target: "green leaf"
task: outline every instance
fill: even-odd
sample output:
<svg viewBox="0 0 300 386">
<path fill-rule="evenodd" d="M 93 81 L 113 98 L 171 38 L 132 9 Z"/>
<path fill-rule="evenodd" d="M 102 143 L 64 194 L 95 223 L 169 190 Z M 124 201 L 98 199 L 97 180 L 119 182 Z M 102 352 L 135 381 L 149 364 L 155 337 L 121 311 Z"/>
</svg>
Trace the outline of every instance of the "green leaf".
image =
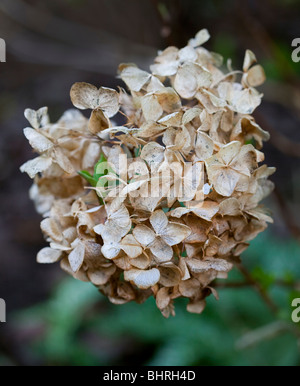
<svg viewBox="0 0 300 386">
<path fill-rule="evenodd" d="M 102 154 L 101 155 L 99 161 L 95 164 L 94 169 L 94 174 L 93 176 L 96 181 L 98 181 L 98 179 L 104 175 L 108 174 L 108 170 L 106 173 L 100 173 L 98 171 L 99 165 L 103 164 L 101 163 L 106 163 L 107 161 L 106 157 Z M 107 170 L 103 171 L 105 172 Z"/>
<path fill-rule="evenodd" d="M 112 168 L 107 168 L 103 170 L 102 169 L 100 174 L 99 171 L 99 165 L 100 165 L 107 162 L 107 161 L 106 157 L 102 154 L 101 154 L 100 158 L 94 167 L 94 171 L 93 176 L 87 171 L 85 170 L 79 171 L 78 174 L 84 178 L 89 182 L 91 186 L 96 187 L 98 182 L 99 178 L 104 176 L 108 174 L 109 173 L 114 172 Z"/>
<path fill-rule="evenodd" d="M 97 183 L 97 182 L 94 178 L 88 171 L 82 170 L 83 171 L 78 171 L 78 174 L 89 182 L 91 186 L 95 187 Z"/>
<path fill-rule="evenodd" d="M 256 146 L 256 142 L 254 138 L 250 138 L 252 139 L 249 139 L 245 141 L 245 145 L 250 144 L 254 146 L 255 148 Z"/>
<path fill-rule="evenodd" d="M 138 146 L 138 147 L 134 149 L 134 155 L 136 158 L 140 156 L 143 146 L 141 145 Z"/>
</svg>

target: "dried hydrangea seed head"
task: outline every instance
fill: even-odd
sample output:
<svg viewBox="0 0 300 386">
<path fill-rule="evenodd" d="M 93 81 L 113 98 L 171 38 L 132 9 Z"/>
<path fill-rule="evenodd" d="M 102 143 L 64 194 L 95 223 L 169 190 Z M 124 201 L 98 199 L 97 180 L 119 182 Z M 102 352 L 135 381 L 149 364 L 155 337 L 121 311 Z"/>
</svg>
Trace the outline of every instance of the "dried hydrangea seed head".
<svg viewBox="0 0 300 386">
<path fill-rule="evenodd" d="M 273 183 L 267 179 L 275 170 L 262 164 L 264 156 L 261 150 L 269 135 L 255 121 L 251 114 L 261 102 L 262 95 L 255 88 L 265 81 L 265 74 L 252 51 L 246 50 L 240 83 L 235 77 L 236 72 L 223 73 L 221 56 L 210 52 L 202 46 L 211 36 L 204 28 L 183 48 L 169 47 L 158 53 L 148 73 L 132 63 L 119 65 L 119 74 L 130 92 L 95 86 L 84 82 L 74 83 L 69 94 L 76 109 L 91 109 L 91 115 L 88 120 L 77 110 L 68 110 L 57 123 L 50 123 L 46 106 L 36 111 L 27 108 L 25 115 L 31 126 L 24 129 L 24 134 L 38 156 L 20 167 L 35 181 L 30 194 L 43 218 L 41 228 L 49 245 L 37 254 L 38 263 L 53 263 L 59 261 L 64 270 L 79 280 L 91 282 L 114 304 L 123 304 L 129 301 L 144 302 L 150 295 L 155 297 L 157 307 L 165 317 L 175 314 L 173 301 L 183 296 L 189 299 L 187 311 L 201 314 L 205 307 L 205 297 L 212 293 L 217 298 L 213 285 L 214 279 L 224 279 L 252 240 L 273 220 L 260 202 L 273 190 Z M 116 126 L 111 118 L 120 112 L 127 121 L 123 126 Z"/>
</svg>

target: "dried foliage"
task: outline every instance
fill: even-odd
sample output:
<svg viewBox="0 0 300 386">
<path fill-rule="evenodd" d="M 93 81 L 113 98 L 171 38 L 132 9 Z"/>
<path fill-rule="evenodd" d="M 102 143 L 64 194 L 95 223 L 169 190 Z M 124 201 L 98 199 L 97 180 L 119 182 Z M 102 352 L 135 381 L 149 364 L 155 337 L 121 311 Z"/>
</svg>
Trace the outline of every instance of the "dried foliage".
<svg viewBox="0 0 300 386">
<path fill-rule="evenodd" d="M 91 282 L 115 304 L 121 304 L 133 300 L 141 303 L 150 296 L 155 296 L 157 306 L 165 317 L 174 314 L 173 299 L 180 297 L 189 297 L 188 312 L 201 313 L 205 306 L 205 297 L 212 293 L 217 298 L 217 293 L 210 285 L 215 278 L 225 278 L 251 240 L 272 221 L 266 210 L 258 203 L 272 191 L 273 185 L 268 179 L 275 169 L 259 164 L 265 159 L 261 148 L 270 135 L 259 126 L 251 115 L 263 97 L 254 87 L 261 85 L 265 78 L 264 72 L 251 51 L 246 52 L 242 71 L 233 71 L 229 62 L 227 73 L 221 71 L 222 57 L 201 47 L 209 38 L 208 30 L 202 30 L 183 48 L 169 47 L 157 55 L 149 73 L 132 64 L 121 64 L 119 68 L 120 77 L 128 87 L 130 94 L 121 89 L 117 91 L 84 83 L 75 83 L 71 90 L 71 100 L 77 109 L 92 109 L 89 121 L 77 110 L 67 111 L 57 123 L 51 124 L 45 107 L 37 111 L 26 109 L 25 115 L 32 127 L 25 128 L 24 133 L 30 144 L 40 156 L 27 162 L 20 168 L 35 180 L 30 192 L 38 210 L 44 217 L 40 227 L 50 244 L 38 253 L 37 260 L 41 263 L 60 262 L 62 268 L 79 280 Z M 111 119 L 119 112 L 127 119 L 123 126 L 117 126 Z"/>
</svg>

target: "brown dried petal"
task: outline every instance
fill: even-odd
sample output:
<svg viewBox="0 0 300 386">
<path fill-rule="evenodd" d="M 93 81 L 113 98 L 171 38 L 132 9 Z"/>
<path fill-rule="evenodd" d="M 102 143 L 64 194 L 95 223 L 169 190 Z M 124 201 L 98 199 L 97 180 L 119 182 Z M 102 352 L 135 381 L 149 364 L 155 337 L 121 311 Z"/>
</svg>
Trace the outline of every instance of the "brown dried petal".
<svg viewBox="0 0 300 386">
<path fill-rule="evenodd" d="M 203 161 L 208 158 L 213 154 L 214 143 L 213 141 L 206 133 L 199 131 L 197 134 L 196 141 L 195 150 L 197 157 L 198 160 Z"/>
<path fill-rule="evenodd" d="M 49 157 L 40 156 L 28 161 L 21 166 L 20 169 L 21 172 L 26 172 L 29 176 L 30 178 L 34 178 L 37 173 L 43 172 L 49 168 L 52 164 L 52 159 Z"/>
<path fill-rule="evenodd" d="M 163 113 L 163 109 L 157 98 L 155 94 L 148 94 L 150 95 L 145 95 L 141 100 L 141 105 L 144 116 L 147 122 L 148 121 L 158 121 L 160 117 L 161 117 Z"/>
<path fill-rule="evenodd" d="M 248 70 L 257 60 L 255 55 L 251 50 L 247 49 L 245 53 L 245 55 L 243 65 L 243 70 L 244 72 L 248 71 Z"/>
<path fill-rule="evenodd" d="M 87 275 L 90 280 L 94 285 L 98 286 L 106 284 L 111 276 L 113 275 L 116 269 L 116 266 L 114 265 L 109 266 L 111 267 L 103 268 L 98 270 L 92 271 L 94 270 L 88 270 Z"/>
<path fill-rule="evenodd" d="M 206 304 L 205 300 L 199 300 L 201 301 L 192 302 L 187 305 L 187 311 L 193 313 L 200 314 L 204 311 Z"/>
<path fill-rule="evenodd" d="M 133 269 L 124 272 L 124 279 L 127 281 L 131 281 L 138 287 L 142 289 L 145 289 L 153 286 L 159 281 L 160 277 L 160 272 L 157 268 L 153 268 L 149 270 L 143 270 Z"/>
<path fill-rule="evenodd" d="M 211 221 L 212 217 L 218 212 L 219 208 L 219 204 L 213 201 L 203 201 L 198 204 L 198 206 L 193 206 L 193 202 L 190 202 L 190 206 L 188 207 L 180 207 L 173 210 L 170 213 L 171 216 L 179 218 L 185 214 L 188 213 L 192 212 L 199 217 L 205 220 L 210 221 Z"/>
<path fill-rule="evenodd" d="M 99 91 L 97 87 L 88 83 L 82 82 L 77 82 L 71 87 L 70 94 L 71 100 L 74 106 L 80 109 L 94 109 L 98 107 L 99 105 Z"/>
<path fill-rule="evenodd" d="M 54 241 L 58 242 L 58 243 L 62 241 L 63 239 L 62 230 L 59 223 L 54 219 L 52 218 L 47 218 L 43 220 L 40 225 L 43 232 L 48 236 Z"/>
<path fill-rule="evenodd" d="M 50 149 L 54 146 L 53 142 L 51 141 L 45 136 L 41 134 L 35 130 L 31 128 L 28 127 L 23 130 L 25 136 L 34 150 L 40 153 L 42 153 Z"/>
<path fill-rule="evenodd" d="M 188 280 L 190 278 L 190 274 L 186 263 L 185 260 L 185 258 L 181 257 L 179 257 L 179 262 L 178 267 L 180 268 L 182 276 L 182 281 Z"/>
<path fill-rule="evenodd" d="M 69 263 L 68 258 L 69 257 L 66 257 L 60 261 L 60 265 L 62 269 L 66 272 L 71 275 L 78 280 L 80 280 L 84 282 L 88 282 L 90 281 L 85 271 L 81 269 L 76 272 L 73 271 Z"/>
<path fill-rule="evenodd" d="M 38 252 L 37 257 L 37 262 L 43 264 L 47 264 L 56 262 L 60 259 L 62 255 L 62 251 L 53 249 L 49 247 L 46 247 L 44 248 Z"/>
<path fill-rule="evenodd" d="M 164 159 L 164 152 L 165 148 L 157 143 L 155 142 L 151 142 L 149 143 L 143 147 L 140 157 L 143 159 L 152 167 L 152 166 L 157 167 Z"/>
<path fill-rule="evenodd" d="M 129 260 L 131 265 L 139 269 L 143 269 L 143 270 L 148 268 L 150 263 L 150 261 L 149 257 L 145 254 L 142 254 L 137 257 Z"/>
<path fill-rule="evenodd" d="M 236 216 L 240 215 L 241 212 L 240 205 L 239 201 L 236 198 L 232 197 L 231 198 L 221 201 L 220 206 L 219 213 L 223 215 Z"/>
<path fill-rule="evenodd" d="M 107 117 L 103 112 L 101 109 L 97 109 L 93 110 L 88 123 L 89 131 L 93 134 L 97 134 L 106 129 L 109 127 L 109 121 Z"/>
<path fill-rule="evenodd" d="M 194 297 L 198 295 L 201 286 L 198 280 L 194 278 L 191 278 L 191 279 L 183 281 L 180 282 L 179 286 L 179 290 L 182 296 L 189 297 Z"/>
<path fill-rule="evenodd" d="M 209 87 L 211 83 L 212 79 L 211 73 L 206 69 L 199 65 L 194 63 L 186 63 L 178 69 L 174 82 L 174 87 L 178 94 L 183 98 L 189 99 L 194 97 L 199 88 L 205 87 Z"/>
<path fill-rule="evenodd" d="M 157 307 L 161 310 L 165 309 L 169 304 L 171 300 L 170 296 L 169 295 L 169 289 L 165 287 L 161 287 L 163 288 L 160 288 L 156 295 L 156 303 Z"/>
<path fill-rule="evenodd" d="M 165 264 L 159 267 L 160 274 L 160 278 L 159 283 L 164 286 L 167 287 L 172 287 L 178 285 L 181 279 L 181 272 L 179 268 L 175 265 L 171 263 L 165 263 Z"/>
<path fill-rule="evenodd" d="M 25 110 L 24 114 L 26 118 L 34 129 L 38 129 L 45 126 L 49 123 L 48 108 L 49 107 L 42 107 L 36 111 L 29 108 Z"/>
<path fill-rule="evenodd" d="M 178 48 L 174 47 L 169 47 L 162 51 L 155 59 L 155 64 L 151 65 L 150 68 L 153 73 L 153 74 L 161 76 L 170 76 L 175 75 L 179 64 L 178 55 Z"/>
<path fill-rule="evenodd" d="M 163 262 L 169 261 L 172 259 L 173 255 L 173 251 L 172 247 L 167 244 L 162 238 L 158 237 L 156 237 L 156 238 L 149 246 L 150 249 L 153 254 L 158 262 L 162 263 Z"/>
<path fill-rule="evenodd" d="M 73 247 L 75 247 L 69 255 L 68 258 L 70 265 L 73 271 L 74 272 L 78 272 L 78 271 L 83 263 L 84 259 L 85 252 L 85 248 L 84 243 L 77 239 L 72 244 Z"/>
<path fill-rule="evenodd" d="M 108 116 L 106 117 L 111 117 L 115 115 L 119 109 L 118 93 L 113 89 L 102 87 L 99 89 L 93 85 L 83 82 L 76 82 L 72 87 L 70 91 L 71 100 L 74 106 L 80 109 L 95 109 L 100 108 Z"/>
<path fill-rule="evenodd" d="M 126 84 L 129 88 L 131 90 L 136 92 L 140 91 L 143 86 L 148 82 L 151 76 L 152 75 L 147 72 L 141 70 L 135 66 L 130 65 L 126 66 L 125 64 L 126 67 L 121 70 L 121 78 Z"/>
<path fill-rule="evenodd" d="M 181 107 L 181 101 L 179 96 L 172 87 L 166 87 L 159 90 L 155 93 L 158 103 L 162 106 L 163 110 L 164 111 L 169 114 L 180 109 Z"/>
<path fill-rule="evenodd" d="M 207 29 L 201 29 L 195 36 L 195 38 L 189 40 L 188 44 L 193 47 L 197 47 L 203 44 L 210 39 L 210 35 Z"/>
<path fill-rule="evenodd" d="M 145 247 L 152 243 L 155 239 L 155 233 L 148 227 L 144 225 L 137 225 L 133 230 L 133 235 L 138 242 Z"/>
<path fill-rule="evenodd" d="M 108 259 L 110 260 L 116 258 L 119 254 L 121 250 L 120 244 L 116 242 L 112 241 L 105 241 L 104 244 L 101 249 L 102 254 Z"/>
<path fill-rule="evenodd" d="M 72 164 L 68 158 L 63 152 L 60 148 L 55 148 L 53 151 L 53 158 L 56 163 L 67 173 L 70 174 L 74 172 L 74 169 Z"/>
<path fill-rule="evenodd" d="M 142 129 L 138 132 L 138 136 L 143 138 L 147 138 L 158 135 L 159 134 L 166 129 L 166 127 L 153 121 L 149 121 L 151 122 L 146 122 L 142 125 L 140 129 Z M 159 123 L 161 121 L 160 119 Z"/>
<path fill-rule="evenodd" d="M 158 234 L 162 233 L 165 228 L 167 227 L 168 223 L 168 219 L 164 212 L 161 210 L 156 210 L 150 217 L 150 222 L 153 228 L 157 234 Z"/>
<path fill-rule="evenodd" d="M 117 91 L 113 89 L 105 87 L 100 87 L 99 89 L 99 93 L 98 106 L 105 114 L 108 118 L 110 118 L 114 116 L 119 110 L 119 99 Z"/>
<path fill-rule="evenodd" d="M 232 268 L 232 264 L 223 259 L 209 257 L 204 260 L 200 260 L 192 258 L 187 258 L 186 260 L 187 264 L 192 272 L 199 273 L 205 272 L 211 270 L 219 271 L 223 272 L 227 272 Z"/>
<path fill-rule="evenodd" d="M 185 225 L 173 222 L 169 222 L 167 227 L 162 232 L 161 236 L 166 243 L 171 246 L 175 245 L 180 243 L 190 235 L 191 231 L 189 227 Z"/>
<path fill-rule="evenodd" d="M 207 238 L 207 234 L 209 227 L 208 222 L 198 218 L 194 216 L 188 215 L 184 220 L 187 225 L 191 230 L 191 233 L 185 240 L 186 243 L 194 243 L 205 242 Z"/>
<path fill-rule="evenodd" d="M 261 65 L 254 65 L 247 73 L 247 83 L 248 83 L 250 87 L 255 87 L 259 86 L 265 82 L 266 78 L 265 72 L 264 71 Z"/>
<path fill-rule="evenodd" d="M 129 257 L 134 259 L 135 258 L 142 254 L 142 248 L 133 235 L 129 234 L 130 235 L 126 235 L 122 240 L 120 246 L 121 248 Z"/>
</svg>

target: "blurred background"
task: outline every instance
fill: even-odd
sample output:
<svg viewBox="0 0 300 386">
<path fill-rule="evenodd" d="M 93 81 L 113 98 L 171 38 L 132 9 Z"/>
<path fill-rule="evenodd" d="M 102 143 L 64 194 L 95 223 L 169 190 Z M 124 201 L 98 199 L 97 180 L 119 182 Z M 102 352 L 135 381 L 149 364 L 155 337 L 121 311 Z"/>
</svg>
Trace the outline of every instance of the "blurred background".
<svg viewBox="0 0 300 386">
<path fill-rule="evenodd" d="M 292 40 L 300 37 L 300 0 L 271 0 L 221 1 L 213 0 L 51 0 L 0 0 L 0 37 L 6 40 L 8 61 L 0 64 L 0 230 L 0 295 L 7 303 L 7 323 L 0 323 L 0 365 L 300 365 L 300 324 L 291 322 L 291 300 L 300 296 L 300 70 L 300 64 L 292 61 Z M 266 96 L 255 114 L 256 121 L 272 135 L 265 147 L 266 161 L 269 166 L 276 166 L 277 172 L 272 178 L 277 188 L 265 204 L 272 208 L 275 223 L 254 241 L 241 258 L 250 275 L 246 284 L 239 271 L 233 270 L 226 284 L 218 289 L 221 301 L 209 298 L 207 307 L 202 315 L 187 314 L 184 301 L 176 301 L 176 317 L 164 320 L 151 298 L 143 305 L 129 304 L 120 306 L 112 305 L 90 285 L 70 278 L 56 265 L 48 266 L 38 265 L 35 260 L 38 250 L 46 245 L 39 227 L 40 218 L 28 197 L 31 180 L 19 172 L 19 166 L 33 155 L 21 130 L 28 125 L 23 114 L 24 109 L 48 106 L 51 120 L 55 121 L 67 109 L 72 107 L 68 91 L 74 82 L 83 81 L 114 88 L 120 83 L 116 76 L 119 62 L 134 62 L 146 71 L 158 51 L 171 44 L 181 47 L 202 28 L 208 28 L 212 37 L 205 47 L 232 59 L 234 69 L 241 69 L 245 48 L 253 50 L 266 71 L 267 81 L 260 89 Z"/>
</svg>

